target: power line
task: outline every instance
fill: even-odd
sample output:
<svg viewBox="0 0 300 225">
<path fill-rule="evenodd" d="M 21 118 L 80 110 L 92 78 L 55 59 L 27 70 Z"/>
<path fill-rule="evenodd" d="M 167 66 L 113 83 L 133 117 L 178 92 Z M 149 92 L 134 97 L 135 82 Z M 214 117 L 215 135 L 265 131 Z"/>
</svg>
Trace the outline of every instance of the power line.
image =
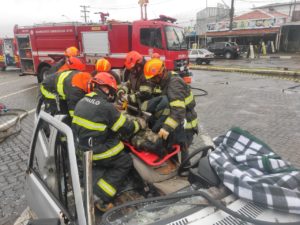
<svg viewBox="0 0 300 225">
<path fill-rule="evenodd" d="M 80 17 L 84 18 L 85 23 L 87 23 L 87 20 L 89 16 L 87 14 L 91 11 L 86 10 L 91 7 L 86 5 L 81 5 L 80 7 L 84 9 L 80 11 L 83 13 L 83 16 Z"/>
</svg>

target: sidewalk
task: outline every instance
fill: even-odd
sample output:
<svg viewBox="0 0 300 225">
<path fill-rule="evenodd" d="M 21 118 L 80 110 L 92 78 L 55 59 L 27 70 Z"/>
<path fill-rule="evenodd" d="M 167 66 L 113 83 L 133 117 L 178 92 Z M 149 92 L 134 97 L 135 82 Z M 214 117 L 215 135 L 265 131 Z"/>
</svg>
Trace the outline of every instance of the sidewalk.
<svg viewBox="0 0 300 225">
<path fill-rule="evenodd" d="M 290 79 L 296 79 L 300 82 L 300 54 L 273 54 L 271 55 L 263 56 L 259 58 L 252 59 L 242 58 L 228 60 L 220 58 L 217 58 L 211 62 L 211 65 L 190 65 L 190 69 L 203 70 L 215 71 L 232 72 L 237 72 L 257 74 L 270 75 L 282 76 L 286 77 Z"/>
</svg>

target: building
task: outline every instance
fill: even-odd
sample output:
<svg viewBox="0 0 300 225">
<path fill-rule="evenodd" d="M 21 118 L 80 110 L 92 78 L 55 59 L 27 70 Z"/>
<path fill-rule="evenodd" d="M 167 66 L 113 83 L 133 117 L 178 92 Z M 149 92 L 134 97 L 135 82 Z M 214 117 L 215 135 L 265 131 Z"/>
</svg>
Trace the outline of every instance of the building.
<svg viewBox="0 0 300 225">
<path fill-rule="evenodd" d="M 290 19 L 293 21 L 299 21 L 300 19 L 300 1 L 290 1 L 286 3 L 280 3 L 270 4 L 258 7 L 253 8 L 254 10 L 259 9 L 269 12 L 276 11 L 287 15 L 292 18 Z"/>
<path fill-rule="evenodd" d="M 280 26 L 291 20 L 288 15 L 275 11 L 271 11 L 267 12 L 261 9 L 257 9 L 233 18 L 233 28 L 230 32 L 229 27 L 229 19 L 223 20 L 219 22 L 215 23 L 211 23 L 207 24 L 207 31 L 205 36 L 213 41 L 232 41 L 236 42 L 241 46 L 245 45 L 246 47 L 251 42 L 254 44 L 258 44 L 262 40 L 266 43 L 272 41 L 276 44 L 278 41 L 278 35 L 280 30 Z"/>
<path fill-rule="evenodd" d="M 215 7 L 207 7 L 196 14 L 196 22 L 194 26 L 195 27 L 188 27 L 186 30 L 186 35 L 189 48 L 194 44 L 198 46 L 205 46 L 206 44 L 206 39 L 200 38 L 200 35 L 204 35 L 205 34 L 207 30 L 207 26 L 205 26 L 209 23 L 215 23 L 225 19 L 228 19 L 229 17 L 230 8 L 226 5 L 220 4 L 220 3 Z"/>
<path fill-rule="evenodd" d="M 289 52 L 300 52 L 300 21 L 296 22 L 292 22 L 282 25 L 279 33 L 278 44 L 278 48 L 280 51 Z"/>
<path fill-rule="evenodd" d="M 230 9 L 228 6 L 220 4 L 219 3 L 217 7 L 208 7 L 198 12 L 196 16 L 196 29 L 195 29 L 197 34 L 200 35 L 205 33 L 207 28 L 206 24 L 219 22 L 220 21 L 225 19 L 229 19 L 229 15 Z"/>
<path fill-rule="evenodd" d="M 284 3 L 270 4 L 258 7 L 253 8 L 255 9 L 259 9 L 264 10 L 268 12 L 271 12 L 276 11 L 287 15 L 290 17 L 290 21 L 289 21 L 281 26 L 278 36 L 277 46 L 276 46 L 278 50 L 288 52 L 295 52 L 300 51 L 300 1 L 289 1 L 291 2 Z"/>
</svg>

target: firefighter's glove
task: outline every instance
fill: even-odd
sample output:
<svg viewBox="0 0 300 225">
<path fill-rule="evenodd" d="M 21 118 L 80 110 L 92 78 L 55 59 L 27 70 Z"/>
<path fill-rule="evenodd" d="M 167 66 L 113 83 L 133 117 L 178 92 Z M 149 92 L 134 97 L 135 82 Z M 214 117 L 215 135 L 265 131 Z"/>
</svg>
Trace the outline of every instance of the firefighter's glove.
<svg viewBox="0 0 300 225">
<path fill-rule="evenodd" d="M 165 139 L 163 140 L 167 140 L 168 136 L 169 136 L 169 132 L 163 128 L 162 127 L 158 133 L 159 137 Z"/>
<path fill-rule="evenodd" d="M 126 100 L 124 99 L 126 94 L 126 91 L 124 89 L 120 88 L 117 93 L 117 97 L 122 101 Z"/>
<path fill-rule="evenodd" d="M 147 124 L 146 120 L 140 117 L 137 117 L 136 120 L 138 122 L 140 130 L 146 130 L 147 126 Z"/>
</svg>

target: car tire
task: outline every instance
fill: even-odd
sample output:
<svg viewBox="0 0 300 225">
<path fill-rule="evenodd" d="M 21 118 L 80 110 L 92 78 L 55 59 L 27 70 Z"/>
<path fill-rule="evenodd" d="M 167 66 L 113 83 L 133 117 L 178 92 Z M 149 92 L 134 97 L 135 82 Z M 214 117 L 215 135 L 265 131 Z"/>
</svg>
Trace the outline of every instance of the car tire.
<svg viewBox="0 0 300 225">
<path fill-rule="evenodd" d="M 226 59 L 231 59 L 233 55 L 231 52 L 228 51 L 224 53 L 226 54 L 224 55 Z"/>
<path fill-rule="evenodd" d="M 42 67 L 42 68 L 37 76 L 38 83 L 42 83 L 42 82 L 46 77 L 48 74 L 49 69 L 50 71 L 50 66 L 46 66 Z"/>
<path fill-rule="evenodd" d="M 198 65 L 201 65 L 202 64 L 202 60 L 198 58 L 196 61 L 197 66 Z"/>
<path fill-rule="evenodd" d="M 207 66 L 208 65 L 210 64 L 210 60 L 206 60 L 205 62 Z"/>
<path fill-rule="evenodd" d="M 1 71 L 5 71 L 6 70 L 6 66 L 5 66 L 1 68 Z"/>
</svg>

